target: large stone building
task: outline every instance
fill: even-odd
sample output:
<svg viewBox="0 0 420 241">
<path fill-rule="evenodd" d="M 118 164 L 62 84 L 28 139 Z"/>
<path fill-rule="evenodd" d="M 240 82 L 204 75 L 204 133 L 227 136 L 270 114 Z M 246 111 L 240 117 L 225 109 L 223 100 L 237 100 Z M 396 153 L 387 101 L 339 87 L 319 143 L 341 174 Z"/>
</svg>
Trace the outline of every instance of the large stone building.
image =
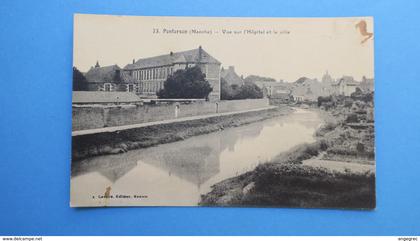
<svg viewBox="0 0 420 241">
<path fill-rule="evenodd" d="M 221 63 L 205 51 L 200 46 L 199 48 L 180 52 L 171 52 L 168 54 L 154 57 L 139 59 L 131 64 L 126 65 L 122 70 L 118 65 L 105 66 L 101 67 L 98 62 L 85 75 L 87 83 L 87 91 L 120 91 L 133 92 L 143 97 L 156 98 L 156 93 L 160 90 L 164 88 L 164 83 L 168 77 L 176 71 L 182 69 L 195 66 L 199 66 L 205 75 L 205 79 L 209 82 L 213 90 L 209 95 L 209 100 L 220 100 L 220 69 Z"/>
<path fill-rule="evenodd" d="M 145 96 L 155 96 L 158 91 L 164 88 L 164 83 L 169 75 L 180 69 L 196 66 L 200 66 L 201 70 L 205 74 L 205 78 L 210 84 L 213 90 L 209 95 L 209 100 L 220 100 L 220 69 L 221 63 L 200 47 L 199 48 L 180 52 L 171 52 L 165 55 L 139 59 L 131 64 L 129 64 L 122 70 L 125 75 L 130 77 L 129 81 L 132 85 L 133 90 L 139 94 Z"/>
</svg>

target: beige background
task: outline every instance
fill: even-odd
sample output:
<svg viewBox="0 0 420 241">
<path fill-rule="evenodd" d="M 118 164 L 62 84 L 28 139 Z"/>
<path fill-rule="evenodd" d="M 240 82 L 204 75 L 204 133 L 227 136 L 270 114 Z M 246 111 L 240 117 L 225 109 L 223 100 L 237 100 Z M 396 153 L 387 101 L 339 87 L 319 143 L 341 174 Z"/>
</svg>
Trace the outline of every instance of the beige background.
<svg viewBox="0 0 420 241">
<path fill-rule="evenodd" d="M 320 79 L 327 69 L 335 79 L 344 75 L 351 75 L 358 81 L 363 76 L 373 78 L 374 63 L 373 58 L 373 38 L 362 44 L 363 37 L 355 26 L 360 20 L 366 20 L 368 32 L 373 32 L 373 19 L 369 17 L 343 18 L 215 18 L 193 17 L 147 17 L 95 15 L 75 14 L 74 19 L 74 65 L 82 71 L 86 71 L 98 61 L 102 66 L 116 64 L 123 67 L 134 59 L 149 57 L 196 48 L 200 45 L 211 55 L 220 61 L 224 67 L 231 65 L 235 66 L 237 74 L 246 76 L 252 74 L 290 81 L 294 81 L 303 76 Z M 257 30 L 274 30 L 279 32 L 286 31 L 290 34 L 251 35 L 225 35 L 221 33 L 222 29 L 239 31 L 248 29 Z M 215 34 L 153 34 L 153 28 L 211 30 Z"/>
</svg>

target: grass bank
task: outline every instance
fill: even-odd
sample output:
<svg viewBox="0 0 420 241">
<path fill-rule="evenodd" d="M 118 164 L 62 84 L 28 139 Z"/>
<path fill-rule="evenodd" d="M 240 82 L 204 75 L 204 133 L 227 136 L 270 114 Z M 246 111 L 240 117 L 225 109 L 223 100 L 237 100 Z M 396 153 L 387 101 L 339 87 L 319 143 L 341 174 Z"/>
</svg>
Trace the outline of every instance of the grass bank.
<svg viewBox="0 0 420 241">
<path fill-rule="evenodd" d="M 278 116 L 285 115 L 293 111 L 289 106 L 282 106 L 275 109 L 260 111 L 250 112 L 226 116 L 213 117 L 204 119 L 181 122 L 151 126 L 114 132 L 101 133 L 72 137 L 72 161 L 78 161 L 90 157 L 101 155 L 116 154 L 125 152 L 130 150 L 154 146 L 160 144 L 173 142 L 182 140 L 190 137 L 209 133 L 222 130 L 226 128 L 235 127 L 260 121 Z"/>
<path fill-rule="evenodd" d="M 375 175 L 372 173 L 347 173 L 330 171 L 324 168 L 306 166 L 297 164 L 287 163 L 266 163 L 259 166 L 254 170 L 234 178 L 228 179 L 213 186 L 212 191 L 202 197 L 200 205 L 205 206 L 274 206 L 291 207 L 314 208 L 354 208 L 371 209 L 375 208 Z"/>
<path fill-rule="evenodd" d="M 273 158 L 271 162 L 262 164 L 252 171 L 248 172 L 236 177 L 228 179 L 214 185 L 212 191 L 202 196 L 200 205 L 205 206 L 272 206 L 318 208 L 335 208 L 374 209 L 376 204 L 375 193 L 375 173 L 370 171 L 359 173 L 348 170 L 340 172 L 320 167 L 315 167 L 303 165 L 303 161 L 318 157 L 323 160 L 356 162 L 362 159 L 374 164 L 374 138 L 373 125 L 362 129 L 355 129 L 347 125 L 344 118 L 333 118 L 326 112 L 320 113 L 326 122 L 316 132 L 317 141 L 313 143 L 300 145 Z"/>
</svg>

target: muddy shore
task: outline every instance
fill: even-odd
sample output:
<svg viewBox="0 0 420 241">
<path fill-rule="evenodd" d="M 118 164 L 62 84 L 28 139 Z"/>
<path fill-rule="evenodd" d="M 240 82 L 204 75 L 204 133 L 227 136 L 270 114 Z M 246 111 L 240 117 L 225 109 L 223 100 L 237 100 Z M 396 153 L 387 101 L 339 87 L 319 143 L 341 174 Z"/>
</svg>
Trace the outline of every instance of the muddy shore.
<svg viewBox="0 0 420 241">
<path fill-rule="evenodd" d="M 222 130 L 226 128 L 235 127 L 261 121 L 267 119 L 288 114 L 292 112 L 294 108 L 284 105 L 275 109 L 251 112 L 225 116 L 213 117 L 204 119 L 152 126 L 114 132 L 101 133 L 72 137 L 72 161 L 79 161 L 93 156 L 115 154 L 122 153 L 130 150 L 149 147 L 161 144 L 173 142 L 185 139 L 194 136 L 205 134 Z"/>
</svg>

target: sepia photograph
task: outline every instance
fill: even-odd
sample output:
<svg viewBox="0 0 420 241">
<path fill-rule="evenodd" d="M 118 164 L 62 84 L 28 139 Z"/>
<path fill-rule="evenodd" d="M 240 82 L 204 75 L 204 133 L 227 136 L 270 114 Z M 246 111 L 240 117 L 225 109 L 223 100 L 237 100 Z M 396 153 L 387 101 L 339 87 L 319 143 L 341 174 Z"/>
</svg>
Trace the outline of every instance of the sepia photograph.
<svg viewBox="0 0 420 241">
<path fill-rule="evenodd" d="M 201 206 L 322 208 L 371 210 L 376 208 L 376 183 L 374 99 L 374 26 L 372 17 L 320 18 L 259 18 L 126 16 L 74 14 L 73 39 L 72 144 L 70 207 L 141 206 Z"/>
</svg>

